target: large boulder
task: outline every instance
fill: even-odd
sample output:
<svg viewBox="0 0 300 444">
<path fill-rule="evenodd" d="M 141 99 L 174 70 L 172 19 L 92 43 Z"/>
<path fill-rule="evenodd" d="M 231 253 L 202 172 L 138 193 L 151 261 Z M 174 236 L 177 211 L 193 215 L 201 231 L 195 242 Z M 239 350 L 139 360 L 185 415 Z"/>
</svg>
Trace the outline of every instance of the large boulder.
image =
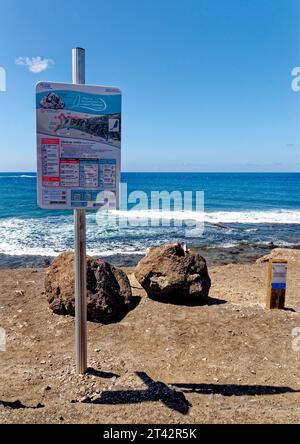
<svg viewBox="0 0 300 444">
<path fill-rule="evenodd" d="M 197 303 L 205 300 L 208 296 L 211 283 L 205 259 L 197 253 L 191 252 L 179 243 L 175 243 L 159 247 L 151 248 L 148 253 L 138 264 L 135 271 L 135 275 L 138 281 L 146 291 L 149 297 L 159 300 L 172 300 L 181 301 L 184 303 Z"/>
<path fill-rule="evenodd" d="M 271 259 L 282 260 L 286 260 L 291 263 L 294 262 L 300 262 L 300 249 L 279 248 L 276 248 L 271 251 L 271 253 L 260 258 L 255 262 L 260 263 L 268 262 Z"/>
<path fill-rule="evenodd" d="M 131 287 L 128 279 L 125 273 L 102 259 L 97 259 L 87 256 L 87 319 L 91 321 L 103 323 L 104 324 L 117 321 L 121 319 L 131 307 L 132 299 Z M 74 254 L 70 252 L 65 252 L 57 257 L 47 271 L 45 281 L 45 288 L 48 301 L 54 313 L 64 315 L 68 314 L 74 316 L 75 312 L 74 281 Z"/>
</svg>

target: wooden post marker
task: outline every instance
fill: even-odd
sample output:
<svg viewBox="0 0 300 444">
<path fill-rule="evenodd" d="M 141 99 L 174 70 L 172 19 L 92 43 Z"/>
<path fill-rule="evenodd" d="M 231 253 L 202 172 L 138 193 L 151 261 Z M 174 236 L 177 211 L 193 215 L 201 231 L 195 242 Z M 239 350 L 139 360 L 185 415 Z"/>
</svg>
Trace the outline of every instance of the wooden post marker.
<svg viewBox="0 0 300 444">
<path fill-rule="evenodd" d="M 287 261 L 278 259 L 269 259 L 268 282 L 267 298 L 266 309 L 284 309 L 285 307 L 286 282 L 287 276 Z"/>
</svg>

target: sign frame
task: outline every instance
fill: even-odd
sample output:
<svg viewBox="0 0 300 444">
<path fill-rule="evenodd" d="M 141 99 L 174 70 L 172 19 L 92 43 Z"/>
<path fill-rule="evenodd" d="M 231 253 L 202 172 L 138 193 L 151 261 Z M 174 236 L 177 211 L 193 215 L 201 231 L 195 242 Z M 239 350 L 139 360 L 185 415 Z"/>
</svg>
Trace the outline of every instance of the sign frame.
<svg viewBox="0 0 300 444">
<path fill-rule="evenodd" d="M 121 168 L 121 106 L 122 94 L 120 88 L 101 86 L 97 86 L 74 83 L 49 82 L 41 81 L 36 84 L 36 109 L 37 165 L 37 184 L 38 206 L 43 209 L 52 210 L 73 210 L 77 208 L 82 208 L 88 210 L 96 210 L 105 204 L 105 192 L 111 192 L 110 198 L 110 204 L 114 200 L 114 208 L 119 208 L 119 191 Z"/>
</svg>

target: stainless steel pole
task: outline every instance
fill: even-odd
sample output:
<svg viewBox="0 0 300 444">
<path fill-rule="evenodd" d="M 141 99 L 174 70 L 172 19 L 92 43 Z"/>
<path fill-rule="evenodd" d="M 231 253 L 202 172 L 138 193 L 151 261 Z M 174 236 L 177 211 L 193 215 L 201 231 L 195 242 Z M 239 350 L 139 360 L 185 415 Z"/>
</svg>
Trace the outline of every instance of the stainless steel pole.
<svg viewBox="0 0 300 444">
<path fill-rule="evenodd" d="M 74 209 L 75 233 L 75 344 L 76 366 L 76 374 L 83 374 L 87 368 L 87 317 L 86 294 L 86 215 L 84 209 Z M 85 50 L 81 48 L 72 48 L 72 82 L 78 84 L 85 84 Z"/>
</svg>

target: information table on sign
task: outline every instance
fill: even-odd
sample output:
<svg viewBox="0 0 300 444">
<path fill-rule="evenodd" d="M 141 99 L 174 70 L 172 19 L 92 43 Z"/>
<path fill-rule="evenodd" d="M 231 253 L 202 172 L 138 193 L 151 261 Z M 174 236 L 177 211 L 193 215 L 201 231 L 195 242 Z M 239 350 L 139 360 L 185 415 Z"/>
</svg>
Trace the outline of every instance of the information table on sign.
<svg viewBox="0 0 300 444">
<path fill-rule="evenodd" d="M 119 89 L 75 84 L 40 82 L 36 87 L 37 131 L 37 157 L 38 203 L 41 208 L 48 209 L 73 209 L 77 208 L 96 209 L 103 205 L 103 191 L 109 191 L 115 194 L 117 207 L 119 198 L 121 135 L 121 93 Z"/>
</svg>

